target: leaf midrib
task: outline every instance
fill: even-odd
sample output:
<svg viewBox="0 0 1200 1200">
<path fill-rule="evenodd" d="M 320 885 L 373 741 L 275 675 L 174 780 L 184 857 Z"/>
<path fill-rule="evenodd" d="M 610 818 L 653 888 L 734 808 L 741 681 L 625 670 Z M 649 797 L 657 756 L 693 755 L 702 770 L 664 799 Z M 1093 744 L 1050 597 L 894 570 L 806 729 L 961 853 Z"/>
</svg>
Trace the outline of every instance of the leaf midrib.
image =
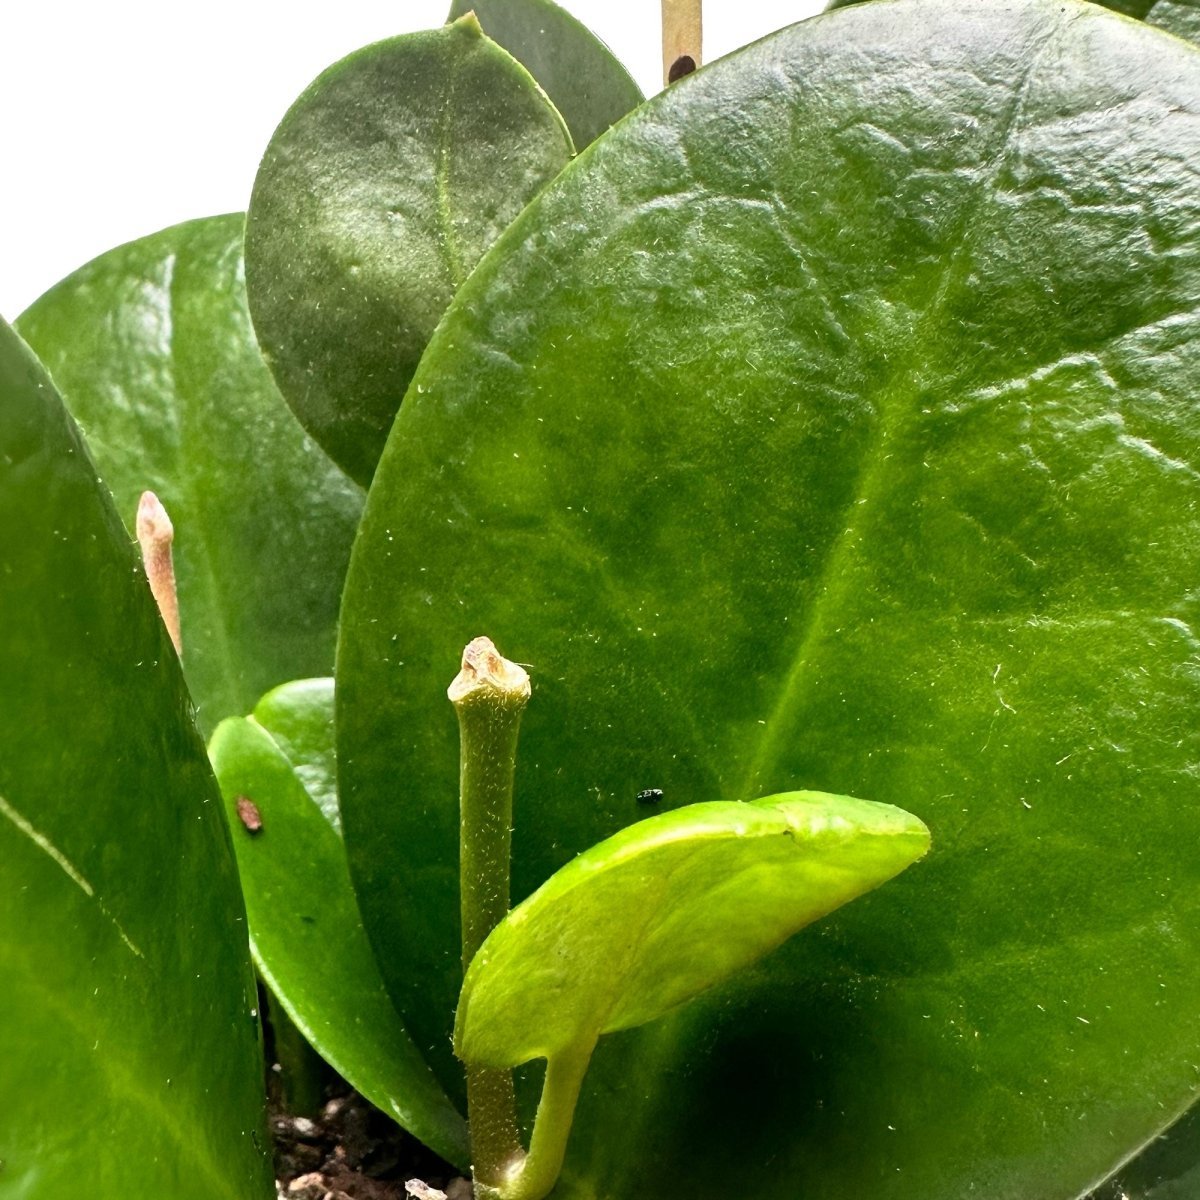
<svg viewBox="0 0 1200 1200">
<path fill-rule="evenodd" d="M 763 726 L 763 730 L 734 795 L 745 800 L 757 795 L 763 780 L 778 762 L 781 741 L 810 681 L 806 670 L 812 650 L 821 640 L 846 591 L 849 560 L 860 543 L 878 497 L 886 492 L 890 456 L 887 449 L 902 436 L 911 406 L 906 404 L 915 367 L 927 360 L 926 349 L 934 339 L 951 290 L 963 273 L 964 260 L 973 242 L 975 218 L 991 193 L 1010 150 L 1036 67 L 1064 35 L 1062 22 L 1036 47 L 1013 90 L 1013 98 L 999 124 L 998 131 L 970 203 L 962 206 L 954 253 L 942 273 L 936 293 L 914 328 L 909 352 L 877 394 L 876 437 L 846 510 L 849 518 L 825 557 L 808 611 L 795 636 L 796 646 L 783 682 Z"/>
</svg>

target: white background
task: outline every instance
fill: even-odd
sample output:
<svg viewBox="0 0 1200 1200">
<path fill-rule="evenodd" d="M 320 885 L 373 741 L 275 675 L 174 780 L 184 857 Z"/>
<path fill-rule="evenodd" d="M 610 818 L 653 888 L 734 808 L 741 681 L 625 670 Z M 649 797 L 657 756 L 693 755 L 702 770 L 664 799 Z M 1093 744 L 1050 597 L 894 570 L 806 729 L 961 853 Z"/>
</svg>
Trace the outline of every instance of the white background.
<svg viewBox="0 0 1200 1200">
<path fill-rule="evenodd" d="M 296 96 L 321 70 L 361 45 L 405 31 L 434 27 L 444 21 L 450 0 L 327 0 L 318 7 L 251 0 L 95 0 L 84 2 L 0 0 L 0 314 L 12 320 L 44 290 L 84 262 L 115 245 L 185 219 L 245 208 L 259 158 L 276 124 Z M 649 95 L 661 87 L 659 0 L 563 0 L 564 5 L 605 40 Z M 824 0 L 705 0 L 705 61 L 824 8 Z"/>
</svg>

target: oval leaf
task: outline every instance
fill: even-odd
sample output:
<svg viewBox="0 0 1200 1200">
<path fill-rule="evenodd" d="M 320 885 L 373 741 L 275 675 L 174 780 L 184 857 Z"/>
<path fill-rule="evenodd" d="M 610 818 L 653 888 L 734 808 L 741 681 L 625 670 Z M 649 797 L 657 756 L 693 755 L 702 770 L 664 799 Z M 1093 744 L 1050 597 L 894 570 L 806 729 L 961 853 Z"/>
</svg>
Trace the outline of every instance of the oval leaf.
<svg viewBox="0 0 1200 1200">
<path fill-rule="evenodd" d="M 288 760 L 305 791 L 318 806 L 332 827 L 340 834 L 341 824 L 337 796 L 335 744 L 333 724 L 334 704 L 334 680 L 328 677 L 291 681 L 274 689 L 261 698 L 253 712 L 254 720 L 265 729 Z"/>
<path fill-rule="evenodd" d="M 1128 16 L 1140 19 L 1146 19 L 1153 8 L 1164 0 L 1097 0 L 1105 7 Z M 826 11 L 831 11 L 839 8 L 852 7 L 866 0 L 830 0 L 826 7 Z"/>
<path fill-rule="evenodd" d="M 350 882 L 342 842 L 318 799 L 305 790 L 303 760 L 320 763 L 332 753 L 332 696 L 326 691 L 325 746 L 318 746 L 318 680 L 280 689 L 263 700 L 276 723 L 294 732 L 289 746 L 304 745 L 301 762 L 294 761 L 255 718 L 230 718 L 222 722 L 211 741 L 210 753 L 225 801 L 245 897 L 253 954 L 263 977 L 309 1043 L 364 1096 L 441 1155 L 464 1169 L 469 1162 L 465 1122 L 445 1095 L 406 1032 L 387 995 L 362 927 Z"/>
<path fill-rule="evenodd" d="M 1193 42 L 1200 42 L 1200 4 L 1195 0 L 1154 0 L 1143 18 L 1150 24 Z"/>
<path fill-rule="evenodd" d="M 930 836 L 921 821 L 894 807 L 817 793 L 794 793 L 749 803 L 715 802 L 690 806 L 641 821 L 581 854 L 520 905 L 490 934 L 468 968 L 456 1016 L 455 1050 L 465 1061 L 506 1068 L 592 1044 L 600 1034 L 636 1026 L 657 1018 L 761 957 L 800 929 L 896 875 L 926 852 Z"/>
<path fill-rule="evenodd" d="M 255 328 L 281 389 L 306 428 L 355 479 L 367 484 L 421 353 L 453 294 L 491 243 L 541 187 L 561 170 L 573 152 L 566 126 L 525 69 L 484 35 L 472 17 L 436 31 L 409 35 L 371 45 L 326 70 L 296 101 L 276 131 L 261 164 L 250 203 L 246 239 L 248 285 Z"/>
<path fill-rule="evenodd" d="M 1195 0 L 1095 0 L 1100 4 L 1122 14 L 1139 19 L 1193 42 L 1200 41 L 1200 4 Z M 826 7 L 830 10 L 846 7 L 864 2 L 862 0 L 830 0 Z"/>
<path fill-rule="evenodd" d="M 516 776 L 514 898 L 526 896 L 574 854 L 640 816 L 637 792 L 655 786 L 670 805 L 804 787 L 918 804 L 938 839 L 928 865 L 829 918 L 820 929 L 667 1019 L 602 1041 L 586 1082 L 560 1195 L 707 1194 L 737 1145 L 740 1188 L 767 1197 L 1075 1198 L 1196 1096 L 1200 1041 L 1200 842 L 1197 548 L 1200 544 L 1200 54 L 1150 27 L 1072 0 L 984 5 L 898 0 L 825 14 L 695 73 L 629 116 L 547 190 L 476 270 L 429 346 L 374 483 L 348 580 L 338 661 L 338 756 L 345 837 L 364 918 L 391 988 L 420 1044 L 438 1044 L 454 994 L 457 746 L 442 694 L 461 645 L 483 629 L 536 671 Z"/>
<path fill-rule="evenodd" d="M 185 673 L 205 731 L 227 715 L 244 714 L 267 689 L 286 680 L 330 671 L 342 583 L 362 501 L 361 493 L 306 436 L 279 395 L 262 360 L 247 317 L 241 253 L 243 218 L 237 214 L 185 223 L 110 251 L 67 278 L 33 304 L 19 320 L 19 330 L 46 363 L 80 425 L 123 519 L 132 532 L 140 493 L 149 487 L 162 499 L 176 528 L 175 565 L 180 600 Z"/>
<path fill-rule="evenodd" d="M 643 101 L 642 93 L 623 65 L 592 32 L 552 0 L 452 0 L 449 19 L 454 20 L 474 11 L 486 34 L 516 58 L 535 78 L 566 121 L 576 148 L 581 150 Z"/>
<path fill-rule="evenodd" d="M 55 1200 L 85 1192 L 98 1200 L 138 1195 L 194 1200 L 243 1200 L 274 1195 L 267 1152 L 263 1068 L 242 905 L 227 831 L 176 660 L 131 546 L 80 438 L 42 368 L 7 325 L 0 322 L 0 780 L 0 1072 L 8 1101 L 0 1109 L 0 1192 L 27 1200 Z"/>
</svg>

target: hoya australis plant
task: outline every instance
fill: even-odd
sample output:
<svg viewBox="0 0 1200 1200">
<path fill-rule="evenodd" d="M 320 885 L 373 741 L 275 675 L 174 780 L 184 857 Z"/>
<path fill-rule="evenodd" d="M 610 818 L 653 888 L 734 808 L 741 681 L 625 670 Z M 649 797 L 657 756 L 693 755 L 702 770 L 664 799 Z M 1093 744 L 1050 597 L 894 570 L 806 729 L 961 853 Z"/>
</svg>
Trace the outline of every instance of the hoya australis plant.
<svg viewBox="0 0 1200 1200">
<path fill-rule="evenodd" d="M 162 493 L 177 527 L 183 660 L 222 787 L 259 971 L 304 1033 L 358 1088 L 496 1197 L 721 1196 L 733 1158 L 739 1189 L 771 1197 L 1079 1197 L 1159 1134 L 1198 1092 L 1195 622 L 1198 230 L 1197 50 L 1149 25 L 1071 0 L 959 7 L 939 0 L 877 0 L 796 26 L 681 80 L 644 106 L 587 34 L 541 2 L 511 0 L 431 34 L 373 47 L 330 69 L 296 103 L 268 148 L 249 208 L 243 293 L 237 217 L 191 224 L 105 256 L 38 302 L 18 326 L 61 385 L 127 522 L 147 485 Z M 99 921 L 108 955 L 40 934 L 33 913 L 63 914 L 62 895 L 2 874 L 5 951 L 19 980 L 53 979 L 85 1064 L 143 1099 L 136 1136 L 197 1128 L 191 1172 L 156 1165 L 173 1196 L 223 1173 L 231 1195 L 261 1195 L 261 1110 L 244 1033 L 235 1080 L 152 1071 L 161 1007 L 140 1023 L 125 938 L 186 949 L 140 969 L 212 1039 L 239 1011 L 252 1031 L 242 965 L 191 981 L 214 924 L 137 894 L 148 821 L 157 878 L 187 877 L 178 822 L 229 860 L 173 663 L 94 614 L 147 612 L 148 597 L 75 434 L 33 439 L 15 413 L 70 431 L 35 363 L 14 341 L 0 494 L 37 498 L 73 477 L 90 498 L 4 525 L 5 678 L 21 681 L 0 757 L 29 766 L 3 783 L 6 837 Z M 0 1120 L 6 1176 L 33 1197 L 80 1152 L 101 1156 L 112 1195 L 133 1178 L 92 1139 L 58 1138 L 50 1101 Z M 259 523 L 234 521 L 247 472 L 220 420 L 255 433 L 253 456 L 279 473 Z M 15 1007 L 26 1089 L 55 1051 L 56 1024 L 29 997 Z M 86 678 L 96 739 L 60 756 L 58 727 Z M 81 763 L 119 762 L 152 729 L 149 777 L 90 776 Z M 198 771 L 194 802 L 157 821 L 152 786 Z M 791 939 L 788 934 L 897 872 L 927 844 L 919 817 L 935 835 L 929 861 Z M 93 598 L 60 639 L 49 619 L 67 580 Z M 150 661 L 169 684 L 122 708 L 125 683 Z M 71 1089 L 81 1128 L 105 1131 L 100 1090 Z M 534 678 L 527 709 L 519 671 L 472 638 L 487 630 Z M 444 689 L 468 642 L 458 730 Z M 39 791 L 38 763 L 57 754 L 67 782 Z M 90 825 L 74 821 L 79 780 L 89 783 Z M 119 667 L 86 673 L 100 639 Z M 305 544 L 309 573 L 275 549 Z M 226 887 L 225 937 L 241 916 Z M 96 576 L 96 544 L 117 566 Z M 225 1098 L 198 1128 L 205 1096 Z"/>
<path fill-rule="evenodd" d="M 462 729 L 461 798 L 462 960 L 471 969 L 459 1013 L 458 1051 L 467 1068 L 472 1140 L 418 1055 L 392 1009 L 359 925 L 330 797 L 331 689 L 321 679 L 286 685 L 265 697 L 251 718 L 223 721 L 210 748 L 232 820 L 256 954 L 268 980 L 311 1038 L 361 1090 L 452 1161 L 471 1162 L 476 1180 L 506 1197 L 544 1196 L 557 1176 L 581 1079 L 600 1033 L 646 1022 L 702 991 L 837 905 L 888 879 L 924 852 L 929 836 L 919 820 L 889 806 L 809 793 L 746 804 L 703 803 L 645 820 L 576 859 L 511 914 L 507 915 L 513 769 L 517 727 L 530 687 L 524 670 L 500 658 L 486 638 L 474 641 L 451 690 Z M 548 1059 L 546 1086 L 526 1158 L 512 1108 L 511 1067 L 536 1057 Z M 256 818 L 248 829 L 240 808 L 250 801 Z"/>
</svg>

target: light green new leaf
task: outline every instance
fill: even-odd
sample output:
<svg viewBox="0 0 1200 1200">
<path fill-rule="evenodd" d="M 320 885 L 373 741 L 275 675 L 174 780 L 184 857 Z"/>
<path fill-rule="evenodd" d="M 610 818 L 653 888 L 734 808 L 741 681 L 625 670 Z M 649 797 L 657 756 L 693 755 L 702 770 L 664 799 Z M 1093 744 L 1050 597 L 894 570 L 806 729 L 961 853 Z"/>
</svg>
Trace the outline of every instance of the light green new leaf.
<svg viewBox="0 0 1200 1200">
<path fill-rule="evenodd" d="M 930 834 L 918 819 L 895 807 L 817 793 L 793 793 L 748 803 L 712 802 L 670 811 L 634 824 L 575 858 L 514 910 L 489 936 L 468 969 L 456 1017 L 455 1050 L 466 1061 L 511 1068 L 537 1057 L 551 1058 L 580 1046 L 590 1047 L 600 1034 L 636 1026 L 658 1017 L 755 961 L 805 926 L 893 877 L 927 851 Z"/>
<path fill-rule="evenodd" d="M 235 866 L 215 787 L 175 656 L 124 530 L 78 434 L 41 366 L 8 326 L 0 322 L 0 1009 L 0 1195 L 17 1200 L 56 1200 L 85 1193 L 90 1199 L 261 1200 L 273 1196 L 255 993 Z"/>
<path fill-rule="evenodd" d="M 553 0 L 451 0 L 450 21 L 473 11 L 487 34 L 517 59 L 535 78 L 565 119 L 576 147 L 581 150 L 644 100 L 636 83 L 603 42 Z"/>
<path fill-rule="evenodd" d="M 253 718 L 227 718 L 218 728 L 209 746 L 233 835 L 248 915 L 251 944 L 260 972 L 301 1032 L 332 1066 L 368 1099 L 449 1161 L 464 1169 L 469 1162 L 465 1122 L 440 1088 L 389 1001 L 363 930 L 349 879 L 344 849 L 329 807 L 337 805 L 326 770 L 332 755 L 332 680 L 311 680 L 285 685 L 264 697 Z M 262 828 L 251 829 L 257 821 L 239 810 L 239 800 L 253 803 Z"/>
<path fill-rule="evenodd" d="M 352 54 L 324 72 L 293 105 L 271 139 L 254 184 L 246 233 L 247 277 L 255 329 L 281 390 L 307 429 L 354 478 L 368 484 L 393 420 L 425 345 L 449 302 L 483 253 L 540 188 L 560 171 L 574 151 L 564 122 L 524 68 L 482 33 L 477 21 L 469 16 L 439 30 L 386 40 Z"/>
<path fill-rule="evenodd" d="M 181 612 L 185 674 L 205 732 L 225 716 L 245 713 L 266 690 L 289 679 L 331 670 L 341 589 L 363 496 L 304 433 L 276 390 L 256 344 L 246 308 L 241 248 L 243 217 L 233 214 L 178 225 L 108 252 L 59 283 L 24 312 L 17 327 L 47 365 L 83 432 L 123 520 L 132 533 L 141 491 L 155 490 L 171 515 L 176 535 L 174 554 Z"/>
<path fill-rule="evenodd" d="M 1200 596 L 1200 52 L 1146 25 L 1074 0 L 878 0 L 807 21 L 683 79 L 598 140 L 522 216 L 466 283 L 425 354 L 374 482 L 348 578 L 337 667 L 340 806 L 360 906 L 389 987 L 420 1045 L 442 1046 L 457 990 L 457 737 L 443 694 L 463 644 L 485 631 L 533 676 L 515 783 L 514 898 L 526 897 L 574 855 L 640 817 L 638 790 L 660 787 L 669 806 L 807 787 L 908 805 L 938 833 L 929 861 L 661 1021 L 603 1038 L 588 1074 L 557 1200 L 710 1194 L 736 1155 L 739 1189 L 765 1199 L 1075 1200 L 1200 1094 Z"/>
</svg>

